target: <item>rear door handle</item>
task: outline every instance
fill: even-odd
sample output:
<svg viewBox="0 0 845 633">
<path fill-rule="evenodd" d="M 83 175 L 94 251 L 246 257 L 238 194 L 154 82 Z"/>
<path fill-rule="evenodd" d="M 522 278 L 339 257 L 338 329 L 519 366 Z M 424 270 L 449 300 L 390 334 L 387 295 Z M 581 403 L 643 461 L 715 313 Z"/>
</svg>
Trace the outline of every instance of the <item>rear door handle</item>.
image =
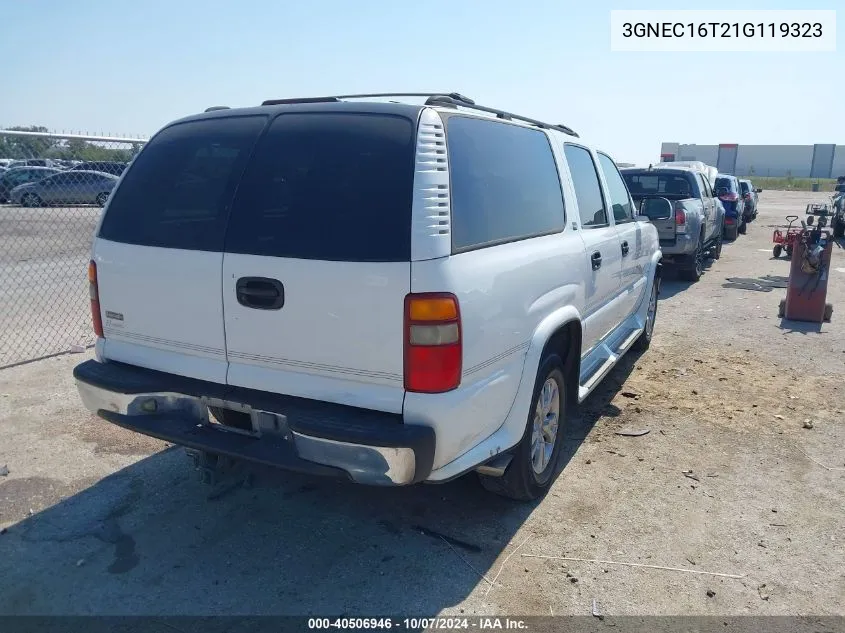
<svg viewBox="0 0 845 633">
<path fill-rule="evenodd" d="M 591 255 L 591 264 L 593 270 L 597 270 L 601 267 L 602 259 L 601 253 L 598 250 Z"/>
<path fill-rule="evenodd" d="M 267 310 L 277 310 L 283 307 L 285 299 L 283 286 L 281 282 L 275 279 L 260 277 L 241 277 L 236 284 L 236 294 L 238 302 L 245 307 Z"/>
<path fill-rule="evenodd" d="M 629 246 L 627 241 L 623 241 L 621 244 L 622 255 L 625 256 L 629 253 Z"/>
</svg>

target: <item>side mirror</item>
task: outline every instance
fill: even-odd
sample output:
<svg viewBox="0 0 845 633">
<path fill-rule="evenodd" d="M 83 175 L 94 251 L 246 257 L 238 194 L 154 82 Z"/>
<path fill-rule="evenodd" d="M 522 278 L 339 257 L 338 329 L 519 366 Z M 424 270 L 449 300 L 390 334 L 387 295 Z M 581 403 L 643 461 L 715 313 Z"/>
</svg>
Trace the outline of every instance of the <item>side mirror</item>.
<svg viewBox="0 0 845 633">
<path fill-rule="evenodd" d="M 659 220 L 665 220 L 672 217 L 673 209 L 672 203 L 665 198 L 647 198 L 642 201 L 640 209 L 640 214 L 648 217 L 650 221 Z"/>
<path fill-rule="evenodd" d="M 760 188 L 756 188 L 755 191 L 757 193 L 761 193 L 763 190 Z"/>
</svg>

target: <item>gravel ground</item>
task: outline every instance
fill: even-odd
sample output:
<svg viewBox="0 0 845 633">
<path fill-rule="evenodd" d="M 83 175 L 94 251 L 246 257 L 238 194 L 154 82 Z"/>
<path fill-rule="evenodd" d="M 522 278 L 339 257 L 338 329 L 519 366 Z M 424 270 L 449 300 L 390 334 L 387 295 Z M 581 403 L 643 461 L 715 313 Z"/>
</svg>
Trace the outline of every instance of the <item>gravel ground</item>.
<svg viewBox="0 0 845 633">
<path fill-rule="evenodd" d="M 780 321 L 775 314 L 784 289 L 761 292 L 724 287 L 727 278 L 788 274 L 788 262 L 771 259 L 771 227 L 789 212 L 800 212 L 811 195 L 765 191 L 759 217 L 694 286 L 667 279 L 652 348 L 641 357 L 624 359 L 568 426 L 568 463 L 545 500 L 529 505 L 515 504 L 484 493 L 471 476 L 445 485 L 389 490 L 279 473 L 261 475 L 252 488 L 219 489 L 200 484 L 181 450 L 113 427 L 84 412 L 73 387 L 70 369 L 88 354 L 55 358 L 0 372 L 0 467 L 8 464 L 9 474 L 0 478 L 0 614 L 449 614 L 590 615 L 594 604 L 605 615 L 845 615 L 845 415 L 845 253 L 836 246 L 828 299 L 835 307 L 833 322 L 821 326 Z M 650 430 L 639 438 L 617 435 L 623 429 Z M 609 562 L 570 561 L 553 557 L 596 559 Z M 666 570 L 618 563 L 678 568 Z"/>
</svg>

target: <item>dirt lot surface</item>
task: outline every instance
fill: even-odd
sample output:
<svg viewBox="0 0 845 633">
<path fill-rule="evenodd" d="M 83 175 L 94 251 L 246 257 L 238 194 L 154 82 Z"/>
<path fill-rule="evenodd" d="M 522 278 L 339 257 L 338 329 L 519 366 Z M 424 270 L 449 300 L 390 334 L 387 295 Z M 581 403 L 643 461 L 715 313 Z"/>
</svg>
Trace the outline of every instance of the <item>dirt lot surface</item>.
<svg viewBox="0 0 845 633">
<path fill-rule="evenodd" d="M 60 357 L 0 372 L 0 468 L 7 464 L 10 474 L 0 477 L 0 614 L 492 614 L 591 614 L 593 606 L 606 615 L 845 614 L 845 252 L 835 247 L 828 299 L 836 306 L 832 322 L 821 326 L 781 321 L 776 315 L 783 288 L 765 292 L 723 286 L 730 277 L 787 276 L 788 262 L 771 258 L 771 229 L 788 213 L 801 212 L 811 194 L 763 192 L 759 217 L 694 286 L 670 279 L 664 284 L 653 347 L 640 358 L 627 358 L 569 422 L 566 466 L 547 497 L 536 504 L 518 505 L 484 493 L 471 476 L 446 485 L 389 490 L 282 474 L 260 476 L 252 488 L 216 489 L 200 484 L 182 450 L 115 428 L 83 411 L 69 372 L 85 355 Z M 625 429 L 650 431 L 636 438 L 616 434 Z M 553 557 L 596 559 L 609 562 L 563 561 Z M 677 568 L 668 570 L 619 563 Z"/>
</svg>

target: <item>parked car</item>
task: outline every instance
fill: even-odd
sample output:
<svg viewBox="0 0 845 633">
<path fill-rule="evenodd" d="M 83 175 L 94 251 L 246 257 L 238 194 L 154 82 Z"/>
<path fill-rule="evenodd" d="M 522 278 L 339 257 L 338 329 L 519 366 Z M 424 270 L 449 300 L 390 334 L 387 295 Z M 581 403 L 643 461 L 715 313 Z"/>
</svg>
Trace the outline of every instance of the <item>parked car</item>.
<svg viewBox="0 0 845 633">
<path fill-rule="evenodd" d="M 734 175 L 718 174 L 716 180 L 715 191 L 725 210 L 725 239 L 735 240 L 739 234 L 745 234 L 747 230 L 747 221 L 745 211 L 745 201 L 739 192 L 741 191 L 739 181 Z"/>
<path fill-rule="evenodd" d="M 703 273 L 705 259 L 708 255 L 718 260 L 722 247 L 724 208 L 715 197 L 705 174 L 697 169 L 686 167 L 645 168 L 622 169 L 623 177 L 636 205 L 640 206 L 643 200 L 658 197 L 665 198 L 673 202 L 673 213 L 667 218 L 651 218 L 657 229 L 664 263 L 674 263 L 684 279 L 697 282 Z"/>
<path fill-rule="evenodd" d="M 755 188 L 750 180 L 744 179 L 739 180 L 741 194 L 745 204 L 744 216 L 746 221 L 750 222 L 756 219 L 758 211 L 757 207 L 758 203 L 758 195 L 762 190 Z"/>
<path fill-rule="evenodd" d="M 27 167 L 39 167 L 60 168 L 59 162 L 54 159 L 33 158 L 29 159 L 15 160 L 8 165 L 8 168 Z"/>
<path fill-rule="evenodd" d="M 75 171 L 95 171 L 108 173 L 116 176 L 120 176 L 126 168 L 127 163 L 121 162 L 107 162 L 99 161 L 97 162 L 82 162 L 71 167 L 70 170 Z"/>
<path fill-rule="evenodd" d="M 86 171 L 63 171 L 33 183 L 21 185 L 12 190 L 10 195 L 12 203 L 30 207 L 45 206 L 58 204 L 81 205 L 95 204 L 99 206 L 104 206 L 118 179 L 116 176 L 102 172 Z"/>
<path fill-rule="evenodd" d="M 202 113 L 167 125 L 144 146 L 112 193 L 93 241 L 89 275 L 97 357 L 73 369 L 81 399 L 91 411 L 119 426 L 189 447 L 205 467 L 224 456 L 379 486 L 443 481 L 477 470 L 484 487 L 517 499 L 542 496 L 556 476 L 568 416 L 628 350 L 648 348 L 656 319 L 661 255 L 655 225 L 635 215 L 634 204 L 614 162 L 562 126 L 540 125 L 511 113 L 480 111 L 463 96 L 430 97 L 425 104 L 305 100 Z M 648 205 L 654 215 L 672 213 L 669 201 L 654 199 Z"/>
<path fill-rule="evenodd" d="M 42 167 L 16 167 L 7 169 L 3 174 L 0 174 L 0 203 L 5 203 L 9 201 L 11 191 L 16 187 L 23 184 L 34 182 L 43 178 L 59 173 L 58 169 Z"/>
</svg>

